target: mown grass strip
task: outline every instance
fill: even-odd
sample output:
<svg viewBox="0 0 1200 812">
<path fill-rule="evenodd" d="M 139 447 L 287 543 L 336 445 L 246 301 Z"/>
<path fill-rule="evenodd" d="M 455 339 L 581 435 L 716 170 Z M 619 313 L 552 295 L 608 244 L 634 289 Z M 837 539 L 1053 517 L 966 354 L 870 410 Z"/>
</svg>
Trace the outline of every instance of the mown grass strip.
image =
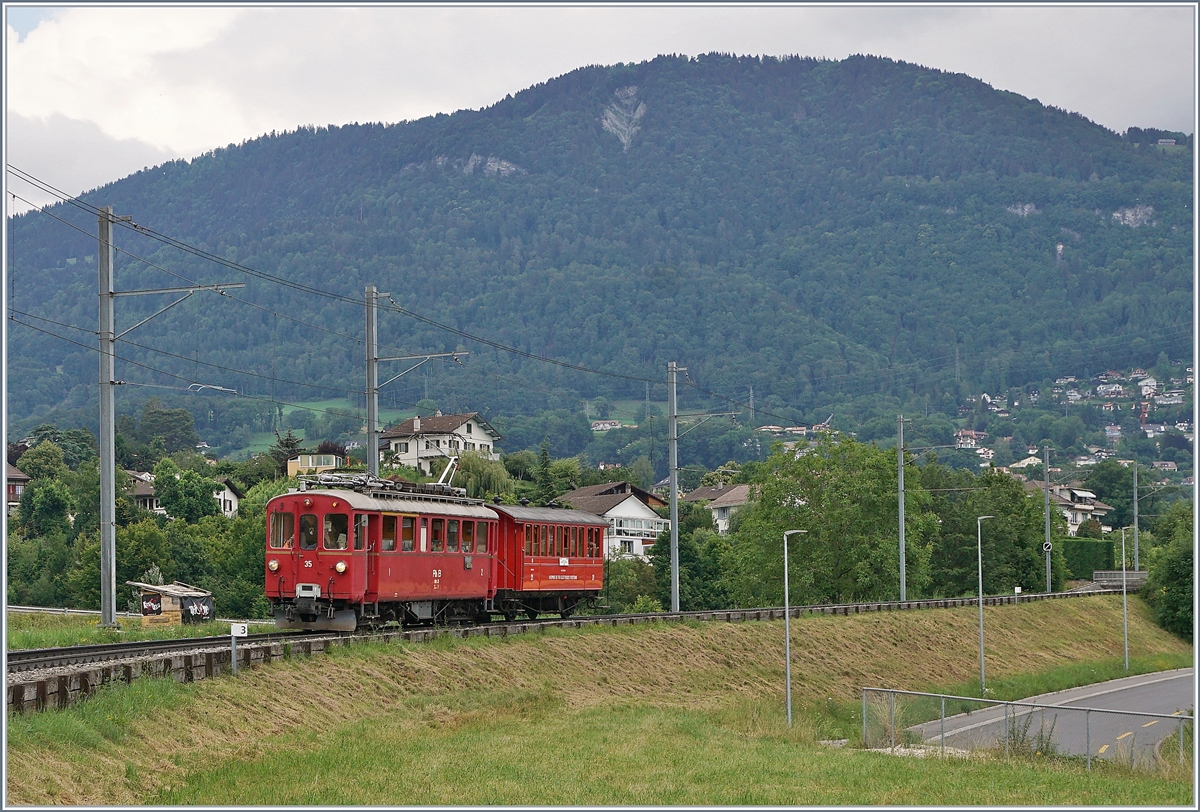
<svg viewBox="0 0 1200 812">
<path fill-rule="evenodd" d="M 152 640 L 169 640 L 196 637 L 229 635 L 229 624 L 215 622 L 168 626 L 141 627 L 139 618 L 119 618 L 121 629 L 99 628 L 99 616 L 27 612 L 7 612 L 7 650 L 46 648 Z M 252 623 L 250 633 L 268 632 L 274 629 L 273 622 Z"/>
</svg>

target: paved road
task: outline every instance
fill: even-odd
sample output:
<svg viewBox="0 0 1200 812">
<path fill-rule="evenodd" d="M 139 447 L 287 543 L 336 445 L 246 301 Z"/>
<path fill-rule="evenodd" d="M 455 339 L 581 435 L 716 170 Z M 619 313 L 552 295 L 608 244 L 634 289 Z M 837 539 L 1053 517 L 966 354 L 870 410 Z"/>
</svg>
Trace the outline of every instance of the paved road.
<svg viewBox="0 0 1200 812">
<path fill-rule="evenodd" d="M 1178 730 L 1178 724 L 1167 719 L 1080 711 L 1071 708 L 1087 708 L 1173 715 L 1189 714 L 1194 707 L 1195 676 L 1191 668 L 1135 676 L 1029 698 L 1025 702 L 1055 707 L 1044 709 L 1008 708 L 1014 741 L 1024 729 L 1026 740 L 1032 740 L 1041 732 L 1052 739 L 1059 753 L 1082 756 L 1090 750 L 1093 757 L 1147 759 L 1160 741 Z M 1005 726 L 1005 707 L 993 706 L 989 709 L 945 718 L 945 746 L 962 748 L 1004 746 Z M 935 720 L 912 728 L 930 744 L 941 743 L 942 722 Z"/>
</svg>

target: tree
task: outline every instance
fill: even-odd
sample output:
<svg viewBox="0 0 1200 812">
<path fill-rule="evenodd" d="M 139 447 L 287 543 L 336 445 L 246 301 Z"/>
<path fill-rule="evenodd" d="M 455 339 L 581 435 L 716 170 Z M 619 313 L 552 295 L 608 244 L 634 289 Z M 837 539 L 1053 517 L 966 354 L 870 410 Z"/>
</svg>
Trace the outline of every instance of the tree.
<svg viewBox="0 0 1200 812">
<path fill-rule="evenodd" d="M 191 470 L 181 472 L 169 459 L 163 459 L 155 468 L 155 493 L 162 507 L 171 517 L 191 524 L 197 522 L 201 517 L 216 515 L 221 511 L 214 494 L 218 487 L 215 482 Z"/>
<path fill-rule="evenodd" d="M 268 453 L 275 462 L 279 473 L 283 475 L 287 475 L 287 464 L 289 460 L 303 452 L 299 440 L 289 428 L 282 438 L 276 430 L 275 435 L 277 439 L 275 444 L 269 449 Z"/>
<path fill-rule="evenodd" d="M 513 482 L 503 463 L 491 460 L 477 452 L 466 452 L 459 457 L 458 470 L 453 481 L 457 485 L 466 489 L 468 496 L 474 498 L 489 499 L 495 496 L 511 492 L 513 487 Z"/>
<path fill-rule="evenodd" d="M 55 478 L 44 478 L 31 481 L 22 494 L 18 511 L 18 518 L 27 536 L 67 535 L 71 528 L 69 516 L 74 504 L 69 488 L 62 480 Z"/>
<path fill-rule="evenodd" d="M 1152 559 L 1148 574 L 1146 592 L 1155 609 L 1158 622 L 1164 628 L 1188 640 L 1192 640 L 1194 625 L 1193 603 L 1194 587 L 1193 578 L 1194 538 L 1192 528 L 1185 524 L 1177 528 L 1166 549 Z M 1189 507 L 1188 516 L 1192 515 Z"/>
<path fill-rule="evenodd" d="M 417 414 L 422 417 L 434 416 L 440 410 L 437 402 L 432 399 L 425 398 L 417 402 L 416 407 Z"/>
<path fill-rule="evenodd" d="M 56 478 L 66 473 L 68 468 L 65 463 L 62 449 L 50 440 L 43 440 L 20 457 L 17 467 L 34 481 L 47 478 Z"/>
<path fill-rule="evenodd" d="M 630 469 L 631 473 L 636 477 L 635 484 L 644 489 L 648 489 L 654 486 L 655 480 L 655 474 L 654 469 L 648 457 L 644 455 L 638 457 L 633 463 Z"/>
<path fill-rule="evenodd" d="M 899 590 L 898 533 L 896 526 L 895 454 L 848 438 L 826 437 L 815 445 L 788 452 L 781 448 L 771 455 L 751 490 L 758 495 L 741 512 L 741 523 L 734 536 L 731 558 L 736 564 L 730 591 L 742 605 L 772 605 L 782 601 L 782 542 L 784 530 L 803 529 L 808 533 L 790 537 L 790 585 L 797 604 L 896 599 Z M 925 511 L 929 500 L 915 475 L 906 489 L 906 566 L 909 596 L 921 595 L 930 580 L 930 557 L 934 518 Z"/>
<path fill-rule="evenodd" d="M 190 412 L 182 408 L 164 408 L 158 398 L 153 398 L 145 404 L 139 428 L 139 437 L 146 442 L 152 442 L 154 437 L 161 437 L 166 452 L 170 453 L 182 450 L 194 450 L 201 440 L 195 429 L 195 421 Z"/>
<path fill-rule="evenodd" d="M 537 467 L 535 471 L 535 491 L 534 502 L 539 505 L 545 505 L 556 498 L 560 493 L 555 485 L 551 470 L 551 460 L 548 448 L 548 441 L 543 441 L 539 451 Z"/>
</svg>

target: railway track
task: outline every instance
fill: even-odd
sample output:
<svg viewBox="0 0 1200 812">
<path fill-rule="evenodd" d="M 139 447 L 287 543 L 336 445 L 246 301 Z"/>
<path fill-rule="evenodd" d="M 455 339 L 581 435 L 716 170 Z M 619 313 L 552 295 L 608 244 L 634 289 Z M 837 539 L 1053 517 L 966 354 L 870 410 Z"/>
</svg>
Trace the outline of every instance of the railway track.
<svg viewBox="0 0 1200 812">
<path fill-rule="evenodd" d="M 9 650 L 6 655 L 7 673 L 13 674 L 42 669 L 60 668 L 78 665 L 91 665 L 119 660 L 161 656 L 179 652 L 200 653 L 207 651 L 227 650 L 231 647 L 229 635 L 206 637 L 99 644 L 53 648 Z M 239 637 L 239 645 L 256 645 L 316 639 L 334 639 L 348 635 L 334 632 L 276 632 Z"/>
<path fill-rule="evenodd" d="M 470 626 L 401 628 L 397 627 L 353 632 L 279 632 L 251 635 L 239 639 L 239 648 L 251 649 L 285 643 L 291 649 L 311 649 L 314 642 L 326 645 L 353 640 L 382 639 L 416 642 L 444 635 L 469 636 L 507 636 L 550 627 L 576 628 L 591 625 L 630 625 L 661 622 L 739 622 L 783 619 L 783 607 L 736 610 L 614 615 L 578 616 L 565 620 L 545 619 L 485 624 Z M 45 669 L 59 669 L 74 666 L 86 667 L 113 661 L 170 656 L 179 653 L 229 652 L 230 636 L 209 637 L 75 646 L 58 648 L 15 650 L 7 652 L 7 673 L 11 675 Z M 845 615 L 892 611 L 908 611 L 978 605 L 977 597 L 910 601 L 794 606 L 790 610 L 793 617 L 818 614 Z M 1041 593 L 1021 595 L 1018 602 L 1071 598 L 1116 592 L 1121 590 L 1098 590 L 1087 593 Z M 1016 596 L 984 596 L 986 606 L 1018 603 Z M 9 608 L 30 611 L 33 607 Z"/>
</svg>

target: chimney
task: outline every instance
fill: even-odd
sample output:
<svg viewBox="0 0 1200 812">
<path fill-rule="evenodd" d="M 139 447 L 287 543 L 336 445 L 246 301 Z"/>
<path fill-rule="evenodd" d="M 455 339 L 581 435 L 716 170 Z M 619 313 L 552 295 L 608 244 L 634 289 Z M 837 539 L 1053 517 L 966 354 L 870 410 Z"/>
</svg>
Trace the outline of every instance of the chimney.
<svg viewBox="0 0 1200 812">
<path fill-rule="evenodd" d="M 420 416 L 418 415 L 413 418 L 413 431 L 416 432 L 420 431 Z"/>
</svg>

